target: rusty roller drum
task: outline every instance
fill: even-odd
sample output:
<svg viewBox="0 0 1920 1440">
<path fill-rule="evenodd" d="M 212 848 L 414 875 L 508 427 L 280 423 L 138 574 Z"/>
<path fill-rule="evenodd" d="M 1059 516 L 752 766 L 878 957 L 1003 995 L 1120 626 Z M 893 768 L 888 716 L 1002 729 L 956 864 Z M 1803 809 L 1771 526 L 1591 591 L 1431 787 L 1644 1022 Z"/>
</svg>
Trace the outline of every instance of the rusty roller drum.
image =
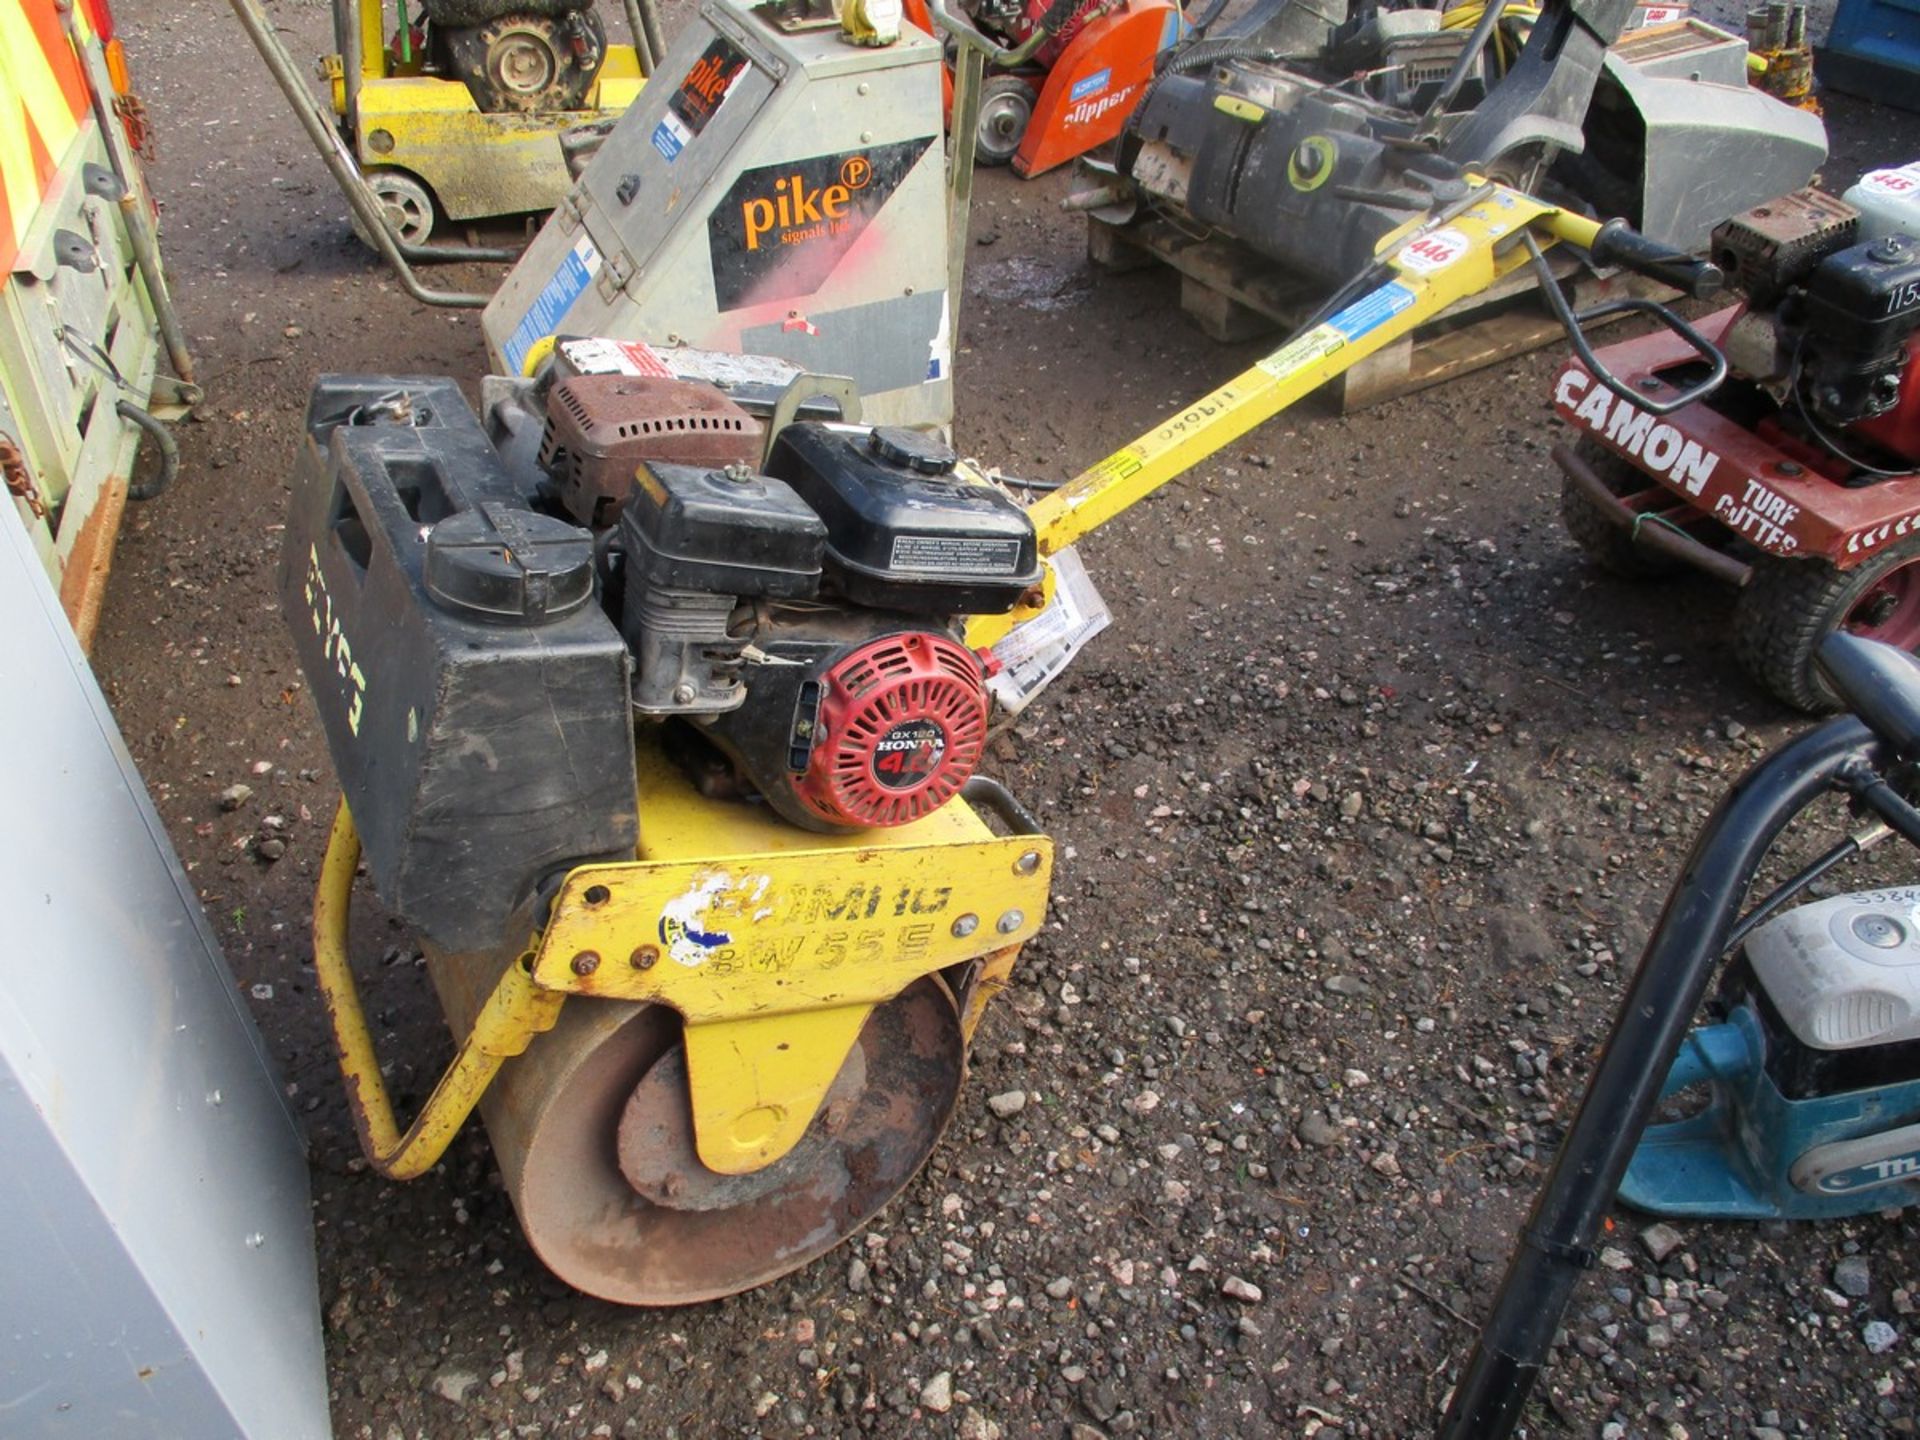
<svg viewBox="0 0 1920 1440">
<path fill-rule="evenodd" d="M 568 1285 L 615 1303 L 654 1307 L 699 1302 L 738 1293 L 800 1268 L 856 1232 L 908 1183 L 932 1151 L 952 1114 L 964 1075 L 964 1041 L 955 999 L 942 979 L 928 975 L 874 1011 L 806 1134 L 787 1155 L 756 1173 L 727 1177 L 707 1169 L 696 1157 L 680 1017 L 666 1006 L 578 999 L 563 1008 L 556 1026 L 504 1067 L 479 1104 L 487 1131 L 524 1234 L 540 1259 Z M 455 1035 L 465 1034 L 508 960 L 496 955 L 451 955 L 428 947 L 428 969 Z"/>
</svg>

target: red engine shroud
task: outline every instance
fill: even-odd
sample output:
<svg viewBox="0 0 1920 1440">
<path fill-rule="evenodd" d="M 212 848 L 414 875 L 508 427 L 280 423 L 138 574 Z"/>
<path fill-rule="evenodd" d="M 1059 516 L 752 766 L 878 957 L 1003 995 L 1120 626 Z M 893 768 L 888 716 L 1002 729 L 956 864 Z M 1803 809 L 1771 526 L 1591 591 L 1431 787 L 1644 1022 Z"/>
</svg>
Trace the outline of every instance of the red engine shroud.
<svg viewBox="0 0 1920 1440">
<path fill-rule="evenodd" d="M 929 814 L 954 796 L 977 769 L 985 742 L 989 707 L 979 660 L 962 645 L 938 633 L 915 631 L 887 636 L 859 647 L 833 665 L 824 679 L 814 746 L 806 771 L 793 781 L 798 799 L 823 819 L 837 826 L 881 827 L 905 824 Z"/>
<path fill-rule="evenodd" d="M 1621 497 L 1634 509 L 1683 527 L 1707 517 L 1776 556 L 1821 556 L 1843 570 L 1860 564 L 1886 544 L 1920 529 L 1920 475 L 1849 489 L 1821 467 L 1845 468 L 1822 452 L 1764 421 L 1758 434 L 1700 401 L 1658 418 L 1601 387 L 1579 360 L 1569 360 L 1554 380 L 1555 411 L 1574 428 L 1627 460 L 1650 478 L 1648 493 Z M 1698 361 L 1687 342 L 1664 330 L 1599 349 L 1597 358 L 1629 387 L 1656 397 L 1670 392 L 1660 373 Z M 1904 407 L 1853 429 L 1891 444 L 1913 417 Z M 1736 305 L 1695 322 L 1702 334 L 1717 342 L 1742 310 Z M 1911 376 L 1905 390 L 1920 390 Z"/>
</svg>

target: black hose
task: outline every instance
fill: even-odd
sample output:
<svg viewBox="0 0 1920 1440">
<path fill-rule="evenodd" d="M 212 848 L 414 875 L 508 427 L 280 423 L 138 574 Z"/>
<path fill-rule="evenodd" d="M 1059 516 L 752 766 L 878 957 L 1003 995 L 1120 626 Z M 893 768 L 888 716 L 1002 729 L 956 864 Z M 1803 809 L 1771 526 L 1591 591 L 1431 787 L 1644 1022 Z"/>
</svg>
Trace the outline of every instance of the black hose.
<svg viewBox="0 0 1920 1440">
<path fill-rule="evenodd" d="M 157 475 L 146 481 L 129 485 L 128 498 L 134 501 L 146 501 L 156 498 L 172 483 L 179 470 L 180 458 L 177 442 L 164 424 L 141 407 L 123 399 L 115 403 L 116 414 L 137 426 L 153 439 L 160 451 L 160 469 Z"/>
<path fill-rule="evenodd" d="M 1271 46 L 1256 41 L 1229 37 L 1215 41 L 1201 41 L 1167 53 L 1155 78 L 1156 82 L 1166 76 L 1183 73 L 1219 62 L 1246 60 L 1277 62 L 1283 57 Z"/>
<path fill-rule="evenodd" d="M 1146 116 L 1156 92 L 1163 82 L 1172 77 L 1216 63 L 1240 59 L 1276 63 L 1281 57 L 1277 51 L 1252 41 L 1227 38 L 1217 41 L 1202 41 L 1164 53 L 1156 63 L 1156 72 L 1148 83 L 1133 111 L 1136 117 Z"/>
</svg>

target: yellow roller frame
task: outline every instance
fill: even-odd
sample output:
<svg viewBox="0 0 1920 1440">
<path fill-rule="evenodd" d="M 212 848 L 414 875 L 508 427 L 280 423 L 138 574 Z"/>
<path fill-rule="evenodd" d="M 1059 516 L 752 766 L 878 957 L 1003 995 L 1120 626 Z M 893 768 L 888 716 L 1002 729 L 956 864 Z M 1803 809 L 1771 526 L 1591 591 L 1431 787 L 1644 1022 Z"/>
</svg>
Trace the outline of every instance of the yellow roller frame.
<svg viewBox="0 0 1920 1440">
<path fill-rule="evenodd" d="M 749 1173 L 785 1155 L 804 1133 L 872 1011 L 923 976 L 977 963 L 962 1027 L 969 1036 L 988 998 L 1004 986 L 1019 948 L 1040 928 L 1049 891 L 1053 845 L 1044 835 L 998 836 L 960 799 L 911 825 L 839 836 L 802 832 L 754 807 L 703 798 L 653 747 L 642 747 L 638 801 L 645 824 L 637 861 L 580 866 L 568 874 L 551 906 L 551 919 L 528 953 L 508 967 L 417 1119 L 402 1133 L 393 1113 L 347 958 L 347 912 L 360 847 L 344 802 L 335 820 L 314 908 L 316 974 L 331 1019 L 351 1107 L 369 1163 L 392 1178 L 413 1178 L 435 1164 L 502 1064 L 552 1026 L 569 994 L 666 1004 L 682 1014 L 697 1153 L 716 1173 Z"/>
<path fill-rule="evenodd" d="M 506 1059 L 523 1052 L 536 1035 L 553 1027 L 565 996 L 540 989 L 531 978 L 531 956 L 508 966 L 416 1120 L 402 1133 L 386 1089 L 347 953 L 347 926 L 353 882 L 361 851 L 357 833 L 344 799 L 336 812 L 316 892 L 313 921 L 316 976 L 332 1027 L 350 1108 L 366 1158 L 377 1171 L 393 1179 L 415 1179 L 436 1163 Z"/>
</svg>

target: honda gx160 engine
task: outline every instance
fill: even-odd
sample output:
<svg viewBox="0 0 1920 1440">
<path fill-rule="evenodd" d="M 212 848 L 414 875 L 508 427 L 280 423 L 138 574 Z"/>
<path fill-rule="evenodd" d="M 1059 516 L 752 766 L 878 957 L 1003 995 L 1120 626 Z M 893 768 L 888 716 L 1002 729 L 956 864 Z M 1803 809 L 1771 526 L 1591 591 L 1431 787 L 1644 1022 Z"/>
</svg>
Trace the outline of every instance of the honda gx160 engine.
<svg viewBox="0 0 1920 1440">
<path fill-rule="evenodd" d="M 491 381 L 484 427 L 450 381 L 388 377 L 324 377 L 312 395 L 283 572 L 283 597 L 377 890 L 403 917 L 452 948 L 490 943 L 545 879 L 586 859 L 631 856 L 637 839 L 634 725 L 665 726 L 660 743 L 704 789 L 758 798 L 791 824 L 820 832 L 900 825 L 922 818 L 955 796 L 979 763 L 990 713 L 982 660 L 962 642 L 964 616 L 1008 611 L 1042 581 L 1034 531 L 1022 509 L 928 433 L 803 417 L 769 434 L 776 399 L 798 373 L 784 363 L 597 341 L 562 341 L 539 383 Z"/>
</svg>

